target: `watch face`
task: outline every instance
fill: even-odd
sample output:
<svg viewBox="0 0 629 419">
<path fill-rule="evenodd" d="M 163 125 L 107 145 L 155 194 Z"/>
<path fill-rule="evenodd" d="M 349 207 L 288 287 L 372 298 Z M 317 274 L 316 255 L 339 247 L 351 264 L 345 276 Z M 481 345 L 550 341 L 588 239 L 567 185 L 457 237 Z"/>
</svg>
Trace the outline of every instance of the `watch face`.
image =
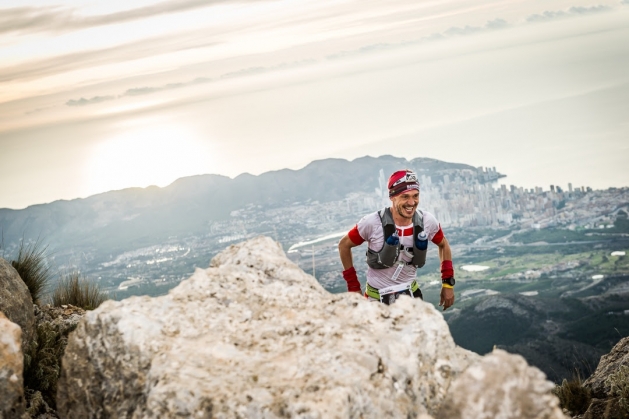
<svg viewBox="0 0 629 419">
<path fill-rule="evenodd" d="M 452 276 L 452 278 L 449 278 L 442 280 L 442 284 L 443 283 L 453 286 L 455 285 L 455 280 Z"/>
</svg>

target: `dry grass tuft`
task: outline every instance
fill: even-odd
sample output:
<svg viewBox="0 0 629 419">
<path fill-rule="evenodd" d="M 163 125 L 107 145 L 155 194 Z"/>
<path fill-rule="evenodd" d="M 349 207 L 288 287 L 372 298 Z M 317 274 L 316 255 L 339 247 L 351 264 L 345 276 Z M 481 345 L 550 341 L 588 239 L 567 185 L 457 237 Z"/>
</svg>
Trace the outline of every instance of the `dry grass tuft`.
<svg viewBox="0 0 629 419">
<path fill-rule="evenodd" d="M 77 272 L 72 272 L 65 277 L 61 279 L 59 283 L 53 292 L 51 298 L 53 306 L 72 305 L 88 310 L 96 309 L 100 304 L 108 299 L 107 294 L 100 289 L 100 287 L 84 278 Z"/>
<path fill-rule="evenodd" d="M 39 240 L 31 244 L 26 244 L 22 241 L 19 247 L 17 259 L 12 261 L 11 263 L 18 273 L 28 288 L 34 303 L 40 305 L 46 293 L 52 277 L 52 268 L 46 263 L 47 250 L 47 246 L 42 245 Z"/>
<path fill-rule="evenodd" d="M 591 402 L 591 391 L 587 388 L 583 387 L 583 382 L 580 375 L 576 374 L 570 382 L 566 379 L 563 380 L 561 385 L 556 386 L 553 392 L 559 399 L 561 407 L 568 410 L 573 416 L 583 414 L 588 408 Z"/>
</svg>

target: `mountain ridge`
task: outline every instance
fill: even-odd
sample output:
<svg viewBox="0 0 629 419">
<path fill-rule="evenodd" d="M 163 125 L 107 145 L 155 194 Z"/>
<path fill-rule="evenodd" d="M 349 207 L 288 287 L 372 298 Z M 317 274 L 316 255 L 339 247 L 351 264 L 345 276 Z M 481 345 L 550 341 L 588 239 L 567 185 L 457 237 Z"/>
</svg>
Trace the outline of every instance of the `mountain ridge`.
<svg viewBox="0 0 629 419">
<path fill-rule="evenodd" d="M 14 243 L 24 238 L 34 240 L 38 237 L 45 237 L 47 242 L 55 244 L 74 242 L 78 244 L 98 246 L 103 236 L 108 246 L 131 241 L 138 245 L 144 242 L 205 230 L 210 223 L 228 219 L 231 212 L 250 204 L 265 205 L 299 201 L 328 201 L 341 199 L 350 192 L 371 192 L 377 183 L 378 168 L 387 173 L 406 167 L 416 170 L 419 175 L 426 174 L 439 177 L 449 172 L 463 169 L 478 173 L 476 168 L 465 164 L 444 162 L 426 158 L 407 159 L 387 155 L 378 157 L 362 157 L 350 161 L 342 159 L 328 159 L 313 161 L 300 170 L 282 169 L 255 175 L 244 173 L 232 178 L 215 174 L 199 175 L 180 178 L 165 187 L 130 188 L 106 192 L 88 197 L 34 205 L 20 210 L 0 209 L 0 228 L 6 243 Z"/>
</svg>

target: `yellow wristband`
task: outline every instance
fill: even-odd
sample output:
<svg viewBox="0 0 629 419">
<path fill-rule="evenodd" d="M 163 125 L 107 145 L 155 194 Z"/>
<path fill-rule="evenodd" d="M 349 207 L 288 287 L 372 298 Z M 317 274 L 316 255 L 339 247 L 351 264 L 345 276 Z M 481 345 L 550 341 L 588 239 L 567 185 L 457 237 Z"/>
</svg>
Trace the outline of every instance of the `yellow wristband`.
<svg viewBox="0 0 629 419">
<path fill-rule="evenodd" d="M 442 287 L 445 288 L 452 289 L 455 287 L 453 286 L 448 284 L 442 283 Z"/>
</svg>

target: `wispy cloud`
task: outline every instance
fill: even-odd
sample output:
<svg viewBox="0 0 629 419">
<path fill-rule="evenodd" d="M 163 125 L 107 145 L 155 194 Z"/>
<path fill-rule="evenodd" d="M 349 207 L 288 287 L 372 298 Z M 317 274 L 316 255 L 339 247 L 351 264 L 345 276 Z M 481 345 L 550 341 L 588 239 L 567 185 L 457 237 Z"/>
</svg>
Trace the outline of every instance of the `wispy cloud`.
<svg viewBox="0 0 629 419">
<path fill-rule="evenodd" d="M 599 5 L 598 6 L 586 7 L 572 7 L 565 11 L 546 11 L 540 14 L 534 14 L 527 17 L 526 20 L 529 22 L 542 22 L 560 18 L 564 18 L 568 17 L 584 15 L 609 11 L 613 10 L 609 6 Z"/>
<path fill-rule="evenodd" d="M 624 5 L 629 5 L 629 0 L 621 0 L 621 1 L 620 3 Z"/>
<path fill-rule="evenodd" d="M 156 49 L 162 54 L 190 49 L 209 47 L 216 43 L 199 34 L 174 37 L 172 35 L 156 37 L 116 46 L 72 53 L 20 64 L 10 67 L 0 67 L 0 82 L 5 82 L 19 80 L 27 80 L 38 77 L 43 77 L 68 71 L 111 63 L 116 63 L 154 56 Z"/>
<path fill-rule="evenodd" d="M 456 36 L 463 36 L 470 35 L 493 30 L 503 29 L 511 26 L 507 21 L 501 18 L 497 18 L 487 22 L 482 26 L 471 26 L 467 25 L 462 27 L 451 27 L 442 32 L 434 33 L 418 40 L 395 43 L 383 43 L 368 45 L 352 51 L 344 51 L 334 54 L 328 55 L 326 59 L 337 59 L 358 54 L 368 53 L 414 45 L 421 43 L 445 39 Z"/>
<path fill-rule="evenodd" d="M 66 102 L 66 106 L 77 107 L 82 106 L 99 103 L 115 99 L 115 96 L 96 96 L 88 99 L 84 98 L 81 98 L 77 100 L 70 100 Z"/>
<path fill-rule="evenodd" d="M 206 83 L 212 80 L 208 78 L 197 78 L 188 82 L 178 83 L 171 83 L 159 86 L 147 86 L 128 89 L 123 93 L 119 95 L 97 96 L 88 99 L 84 98 L 68 100 L 65 104 L 71 107 L 83 106 L 101 103 L 103 102 L 131 96 L 138 96 L 160 92 L 166 90 L 175 89 L 198 84 Z"/>
<path fill-rule="evenodd" d="M 123 11 L 107 14 L 91 16 L 83 16 L 77 15 L 75 10 L 52 7 L 20 7 L 0 9 L 0 33 L 19 32 L 64 31 L 80 29 L 90 27 L 121 23 L 154 16 L 182 12 L 228 2 L 241 3 L 254 0 L 167 0 L 159 3 Z"/>
<path fill-rule="evenodd" d="M 149 94 L 158 92 L 166 90 L 176 89 L 193 85 L 206 83 L 212 81 L 212 79 L 204 77 L 200 77 L 187 82 L 171 83 L 159 86 L 153 87 L 144 87 L 132 88 L 127 90 L 122 94 L 117 97 L 133 96 L 137 96 Z"/>
<path fill-rule="evenodd" d="M 89 99 L 84 98 L 68 100 L 65 104 L 68 106 L 82 106 L 101 103 L 101 102 L 133 96 L 138 96 L 145 95 L 207 83 L 215 81 L 214 79 L 206 77 L 198 77 L 192 80 L 184 82 L 172 83 L 156 86 L 146 86 L 131 88 L 118 95 L 96 96 Z M 261 74 L 273 71 L 307 65 L 317 62 L 316 60 L 301 60 L 288 63 L 282 63 L 276 66 L 258 67 L 251 67 L 222 74 L 217 79 L 226 79 Z"/>
<path fill-rule="evenodd" d="M 473 34 L 485 31 L 491 30 L 502 29 L 510 26 L 506 20 L 499 18 L 489 21 L 483 26 L 471 26 L 467 25 L 463 27 L 452 27 L 448 29 L 443 32 L 444 37 L 453 36 L 457 36 Z"/>
</svg>

